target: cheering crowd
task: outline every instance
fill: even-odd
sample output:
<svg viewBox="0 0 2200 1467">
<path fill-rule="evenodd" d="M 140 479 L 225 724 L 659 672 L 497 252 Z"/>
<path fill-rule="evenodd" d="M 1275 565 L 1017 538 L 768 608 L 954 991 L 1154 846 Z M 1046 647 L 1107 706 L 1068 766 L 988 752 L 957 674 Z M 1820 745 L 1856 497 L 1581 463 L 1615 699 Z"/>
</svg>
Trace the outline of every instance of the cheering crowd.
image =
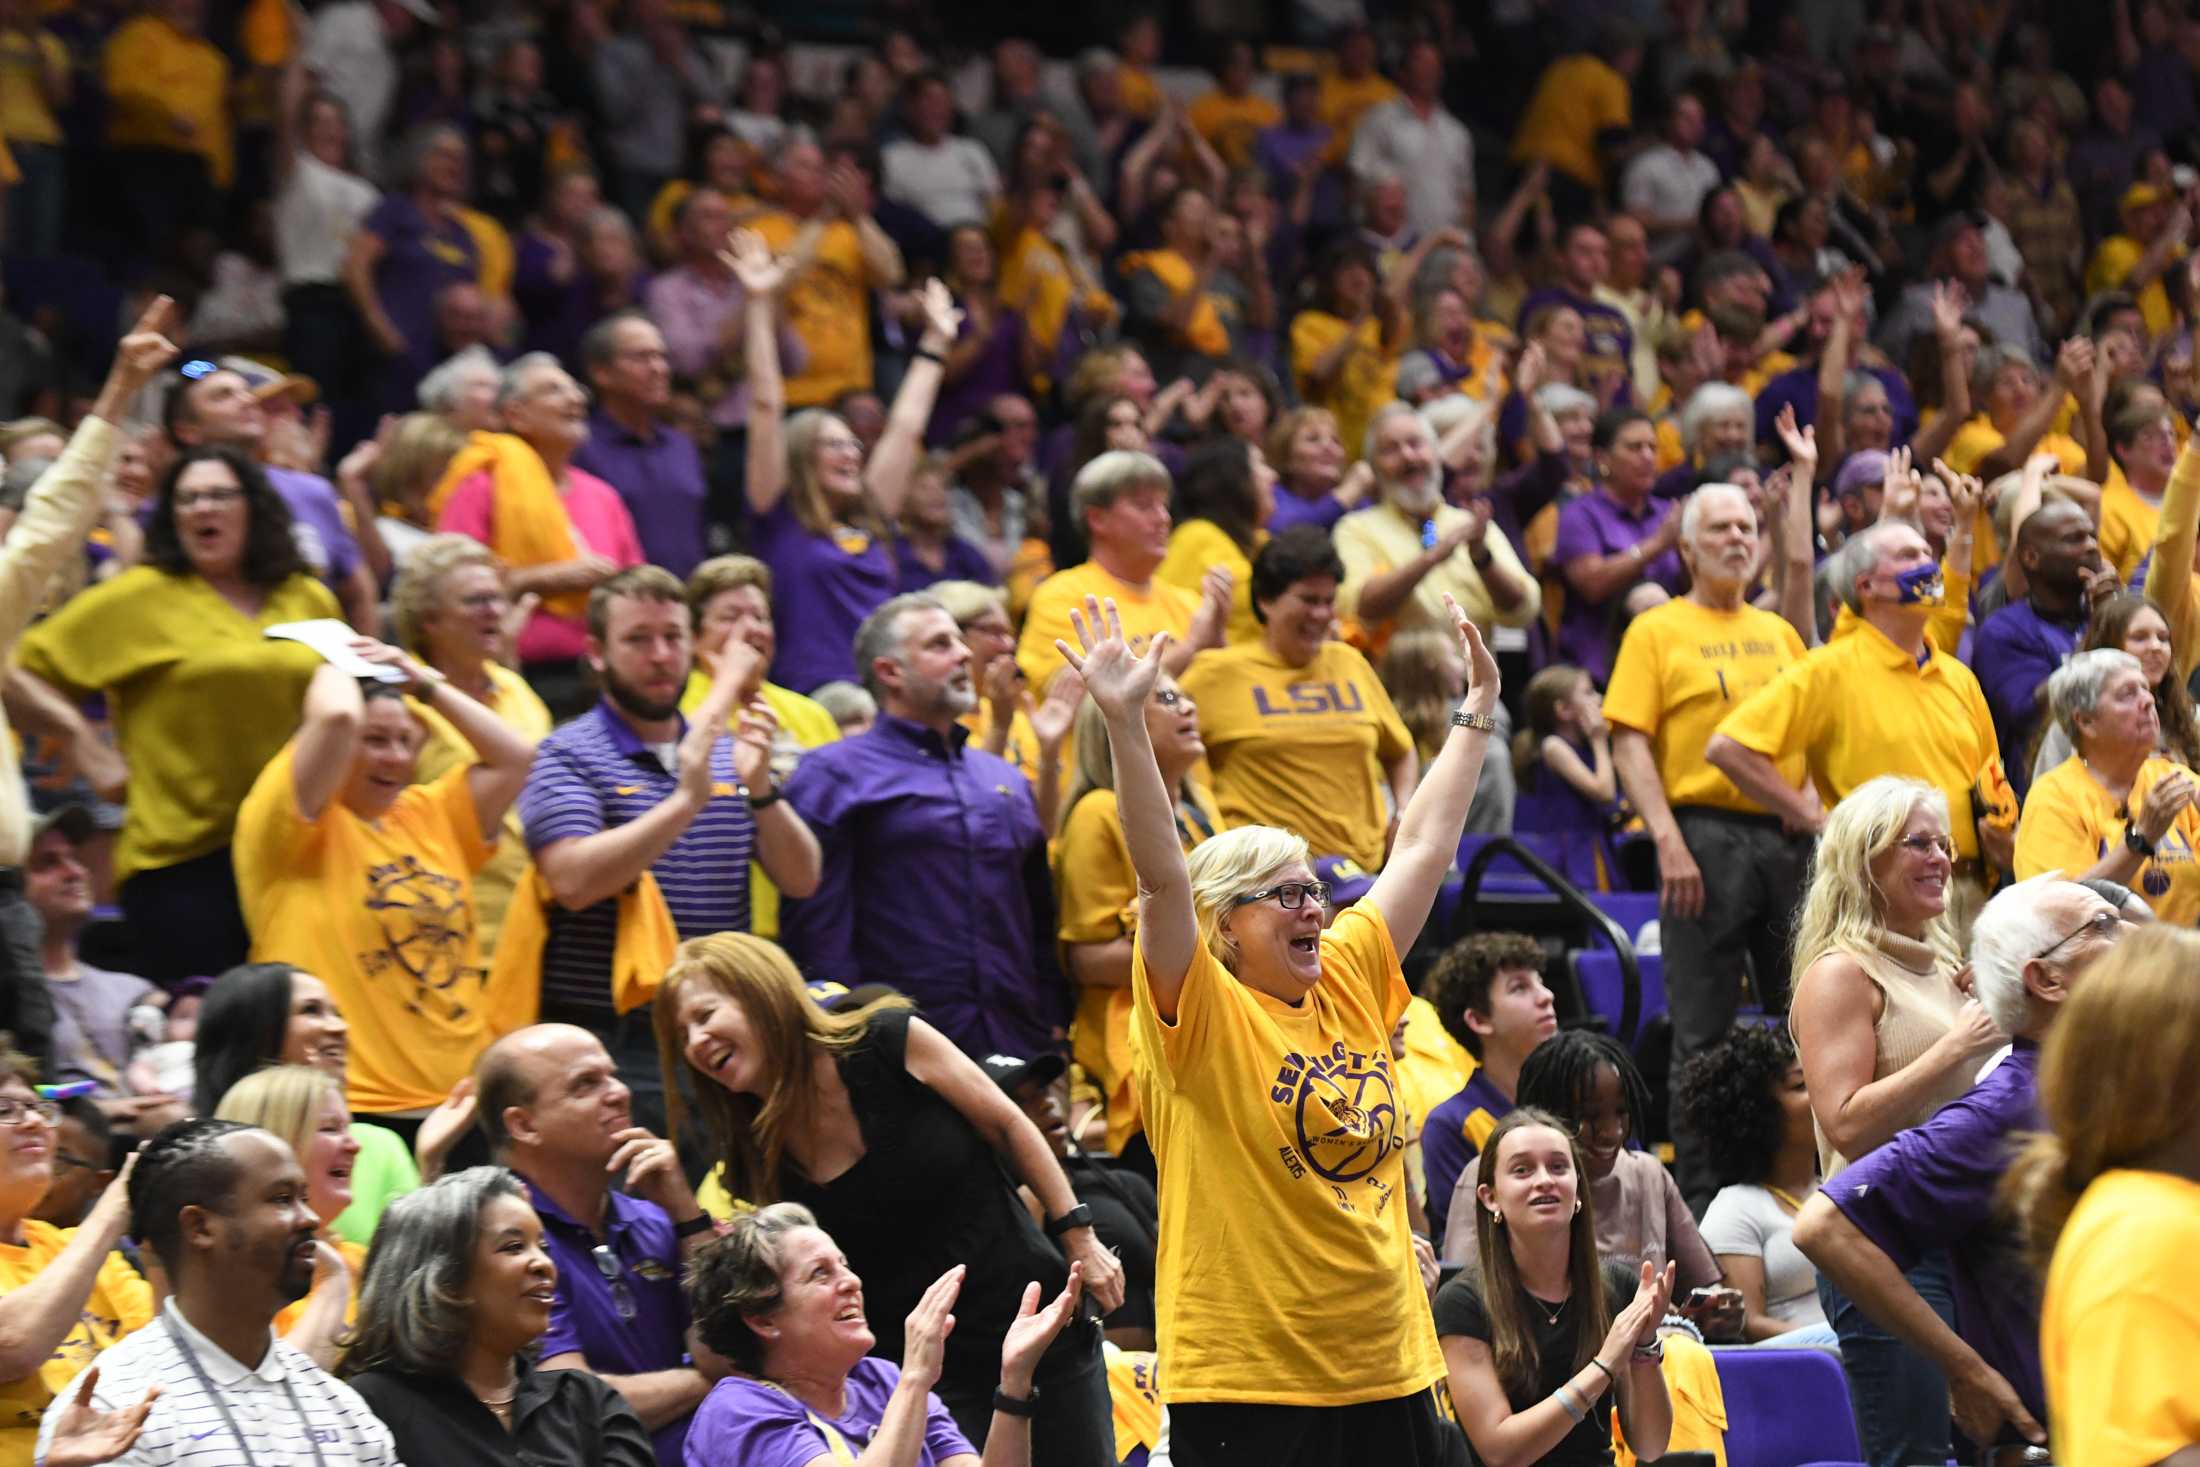
<svg viewBox="0 0 2200 1467">
<path fill-rule="evenodd" d="M 0 3 L 0 904 L 0 1464 L 490 1461 L 660 1467 L 1606 1464 L 1725 1449 L 1720 1360 L 1810 1350 L 1847 1384 L 1791 1409 L 1853 1418 L 1865 1462 L 2196 1467 L 2200 1216 L 2200 302 L 2200 18 L 2184 0 L 1634 0 L 1604 4 L 1214 3 L 1020 20 L 916 4 L 853 19 L 650 0 Z M 1481 927 L 1459 897 L 1462 856 L 1506 835 L 1615 910 L 1664 989 L 1657 1022 L 1617 1034 L 1554 935 Z"/>
</svg>

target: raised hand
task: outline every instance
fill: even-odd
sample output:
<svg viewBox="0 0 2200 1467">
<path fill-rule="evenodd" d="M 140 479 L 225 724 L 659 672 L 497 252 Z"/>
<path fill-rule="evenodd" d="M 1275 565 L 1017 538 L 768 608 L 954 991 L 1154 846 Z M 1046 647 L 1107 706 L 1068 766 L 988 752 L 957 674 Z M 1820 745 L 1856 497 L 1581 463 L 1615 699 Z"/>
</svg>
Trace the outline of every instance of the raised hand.
<svg viewBox="0 0 2200 1467">
<path fill-rule="evenodd" d="M 926 280 L 919 294 L 919 303 L 925 326 L 925 336 L 932 341 L 937 349 L 943 349 L 958 338 L 964 313 L 957 307 L 947 286 L 935 277 Z"/>
<path fill-rule="evenodd" d="M 1935 476 L 1941 480 L 1949 497 L 1954 513 L 1953 523 L 1957 525 L 1968 524 L 1984 498 L 1984 485 L 1976 476 L 1958 473 L 1952 469 L 1942 460 L 1936 457 L 1931 465 Z"/>
<path fill-rule="evenodd" d="M 1042 1310 L 1037 1307 L 1042 1287 L 1036 1280 L 1027 1284 L 1015 1319 L 1004 1336 L 1002 1355 L 1002 1384 L 1012 1395 L 1027 1396 L 1038 1361 L 1074 1315 L 1083 1290 L 1083 1266 L 1072 1263 L 1065 1289 Z"/>
<path fill-rule="evenodd" d="M 1083 682 L 1075 668 L 1064 666 L 1050 682 L 1044 701 L 1034 704 L 1028 692 L 1021 692 L 1022 709 L 1042 750 L 1058 750 L 1071 729 L 1085 693 Z"/>
<path fill-rule="evenodd" d="M 100 1370 L 96 1365 L 87 1371 L 76 1393 L 57 1410 L 53 1434 L 43 1461 L 50 1467 L 90 1467 L 115 1460 L 133 1446 L 162 1388 L 154 1384 L 139 1403 L 110 1412 L 100 1412 L 93 1403 Z"/>
<path fill-rule="evenodd" d="M 1083 610 L 1071 609 L 1071 621 L 1081 646 L 1076 650 L 1059 638 L 1054 645 L 1080 676 L 1085 689 L 1110 722 L 1142 720 L 1144 707 L 1157 682 L 1169 634 L 1164 630 L 1153 635 L 1143 655 L 1133 652 L 1123 634 L 1119 612 L 1112 597 L 1104 603 L 1089 595 Z"/>
<path fill-rule="evenodd" d="M 1793 403 L 1784 404 L 1775 422 L 1776 433 L 1794 462 L 1814 467 L 1819 459 L 1814 425 L 1798 425 Z"/>
<path fill-rule="evenodd" d="M 928 1392 L 939 1379 L 943 1366 L 945 1344 L 956 1323 L 952 1310 L 967 1271 L 965 1265 L 956 1265 L 932 1284 L 906 1319 L 900 1385 Z"/>
<path fill-rule="evenodd" d="M 1514 373 L 1514 387 L 1523 399 L 1532 399 L 1535 393 L 1547 380 L 1548 366 L 1546 353 L 1541 342 L 1532 340 L 1522 352 Z"/>
<path fill-rule="evenodd" d="M 1499 669 L 1480 632 L 1449 593 L 1445 593 L 1443 599 L 1447 614 L 1451 617 L 1469 668 L 1468 686 L 1462 704 L 1464 711 L 1487 714 L 1495 707 L 1501 687 Z"/>
<path fill-rule="evenodd" d="M 172 298 L 161 294 L 150 302 L 131 329 L 118 344 L 110 371 L 111 376 L 127 383 L 131 392 L 143 386 L 178 353 L 169 335 L 177 323 L 178 311 Z"/>
<path fill-rule="evenodd" d="M 1655 1340 L 1657 1327 L 1667 1311 L 1674 1282 L 1676 1265 L 1669 1262 L 1662 1271 L 1646 1259 L 1640 1265 L 1637 1289 L 1633 1297 L 1617 1314 L 1598 1353 L 1600 1359 L 1610 1356 L 1607 1366 L 1616 1376 L 1617 1368 L 1634 1349 L 1647 1347 Z"/>
<path fill-rule="evenodd" d="M 756 697 L 743 708 L 736 723 L 734 757 L 737 776 L 745 788 L 757 795 L 769 790 L 772 778 L 771 767 L 779 721 L 768 703 Z"/>
<path fill-rule="evenodd" d="M 753 298 L 768 298 L 782 287 L 791 271 L 792 263 L 787 256 L 775 256 L 762 235 L 754 230 L 743 228 L 730 231 L 727 247 L 718 256 L 732 271 L 744 290 Z"/>
<path fill-rule="evenodd" d="M 2057 354 L 2055 376 L 2058 383 L 2064 390 L 2074 395 L 2083 392 L 2089 383 L 2095 363 L 2095 349 L 2090 339 L 2080 336 L 2065 341 Z"/>
<path fill-rule="evenodd" d="M 1911 468 L 1911 455 L 1907 445 L 1889 450 L 1882 486 L 1881 520 L 1915 520 L 1917 505 L 1917 480 Z"/>
<path fill-rule="evenodd" d="M 1964 316 L 1970 305 L 1968 295 L 1959 281 L 1936 282 L 1932 288 L 1931 313 L 1936 339 L 1944 346 L 1953 346 L 1959 338 Z"/>
</svg>

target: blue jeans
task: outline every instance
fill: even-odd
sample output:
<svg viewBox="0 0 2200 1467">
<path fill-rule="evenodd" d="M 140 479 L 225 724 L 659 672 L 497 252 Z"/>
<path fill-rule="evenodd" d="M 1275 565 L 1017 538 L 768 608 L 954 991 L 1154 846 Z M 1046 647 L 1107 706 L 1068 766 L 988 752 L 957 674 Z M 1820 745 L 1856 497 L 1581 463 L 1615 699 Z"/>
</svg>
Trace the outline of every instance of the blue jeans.
<svg viewBox="0 0 2200 1467">
<path fill-rule="evenodd" d="M 1940 1467 L 1948 1460 L 1951 1444 L 1951 1407 L 1945 1379 L 1933 1362 L 1886 1331 L 1821 1274 L 1817 1286 L 1823 1309 L 1838 1338 L 1867 1461 L 1874 1467 Z M 1909 1284 L 1951 1328 L 1955 1327 L 1954 1308 L 1945 1257 L 1935 1253 L 1904 1274 Z"/>
</svg>

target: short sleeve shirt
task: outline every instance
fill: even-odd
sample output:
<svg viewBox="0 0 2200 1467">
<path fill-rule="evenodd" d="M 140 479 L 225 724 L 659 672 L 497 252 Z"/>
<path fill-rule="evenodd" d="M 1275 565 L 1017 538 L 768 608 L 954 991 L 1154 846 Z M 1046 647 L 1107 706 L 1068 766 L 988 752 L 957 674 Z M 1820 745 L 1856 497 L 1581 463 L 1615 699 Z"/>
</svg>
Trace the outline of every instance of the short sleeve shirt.
<svg viewBox="0 0 2200 1467">
<path fill-rule="evenodd" d="M 1735 707 L 1805 655 L 1803 640 L 1783 618 L 1750 606 L 1722 612 L 1679 597 L 1636 617 L 1625 634 L 1603 703 L 1608 722 L 1648 737 L 1667 800 L 1674 806 L 1706 806 L 1746 813 L 1764 813 L 1703 756 L 1718 723 Z M 1805 760 L 1798 750 L 1777 760 L 1782 779 L 1800 787 Z"/>
</svg>

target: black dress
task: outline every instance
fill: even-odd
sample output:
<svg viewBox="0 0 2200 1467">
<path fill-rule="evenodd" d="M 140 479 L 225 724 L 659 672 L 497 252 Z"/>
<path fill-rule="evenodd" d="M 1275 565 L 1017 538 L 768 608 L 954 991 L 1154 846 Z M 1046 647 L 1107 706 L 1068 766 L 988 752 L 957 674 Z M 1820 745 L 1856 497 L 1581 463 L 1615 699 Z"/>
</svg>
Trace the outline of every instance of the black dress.
<svg viewBox="0 0 2200 1467">
<path fill-rule="evenodd" d="M 659 1467 L 650 1437 L 620 1392 L 586 1370 L 537 1370 L 521 1363 L 510 1431 L 453 1375 L 417 1375 L 391 1367 L 370 1370 L 348 1380 L 392 1433 L 397 1461 L 418 1464 L 485 1464 L 489 1467 Z"/>
<path fill-rule="evenodd" d="M 1031 1218 L 992 1147 L 950 1102 L 907 1071 L 908 1010 L 889 1010 L 873 1017 L 864 1039 L 839 1057 L 839 1070 L 865 1143 L 865 1153 L 849 1170 L 821 1186 L 789 1162 L 780 1170 L 780 1196 L 810 1208 L 864 1283 L 866 1316 L 878 1342 L 874 1354 L 899 1361 L 906 1318 L 930 1286 L 954 1265 L 967 1265 L 937 1392 L 967 1431 L 989 1425 L 991 1396 L 999 1381 L 1002 1343 L 1029 1282 L 1039 1281 L 1043 1308 L 1067 1283 L 1067 1260 Z M 1098 1327 L 1082 1318 L 1070 1322 L 1042 1361 L 1035 1378 L 1041 1387 L 1098 1369 Z"/>
</svg>

